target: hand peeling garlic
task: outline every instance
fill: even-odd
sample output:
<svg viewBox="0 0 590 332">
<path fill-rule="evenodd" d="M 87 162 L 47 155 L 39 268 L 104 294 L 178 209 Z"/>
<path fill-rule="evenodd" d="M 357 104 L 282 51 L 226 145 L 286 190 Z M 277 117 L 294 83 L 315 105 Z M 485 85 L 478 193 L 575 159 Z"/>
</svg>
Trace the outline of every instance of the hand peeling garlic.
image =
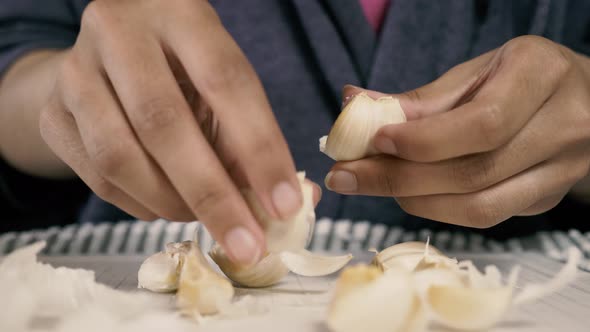
<svg viewBox="0 0 590 332">
<path fill-rule="evenodd" d="M 580 251 L 574 248 L 570 249 L 568 262 L 552 280 L 541 284 L 525 285 L 520 293 L 515 294 L 515 287 L 519 269 L 514 267 L 505 282 L 496 266 L 487 266 L 482 274 L 470 261 L 458 261 L 445 256 L 438 250 L 420 242 L 409 242 L 390 247 L 377 254 L 371 266 L 361 266 L 344 270 L 339 277 L 327 319 L 328 326 L 335 332 L 342 332 L 365 329 L 373 331 L 424 331 L 430 322 L 436 322 L 445 327 L 460 330 L 482 330 L 493 326 L 501 320 L 508 311 L 516 305 L 529 302 L 557 291 L 574 280 L 581 255 Z M 375 305 L 376 297 L 388 305 Z M 396 275 L 398 284 L 393 284 L 394 277 L 387 279 L 388 275 Z M 422 246 L 421 260 L 415 250 Z M 382 312 L 382 308 L 389 308 L 387 312 Z M 405 319 L 400 323 L 397 319 Z"/>
<path fill-rule="evenodd" d="M 379 154 L 373 147 L 373 139 L 378 130 L 385 125 L 405 122 L 406 118 L 398 99 L 389 96 L 379 98 L 375 101 L 364 92 L 354 96 L 350 102 L 345 106 L 333 126 L 328 135 L 320 138 L 320 151 L 337 161 L 346 161 L 357 160 L 369 156 Z"/>
<path fill-rule="evenodd" d="M 266 234 L 268 252 L 264 258 L 253 267 L 242 267 L 233 263 L 218 244 L 213 247 L 209 254 L 213 260 L 228 278 L 240 285 L 248 287 L 266 287 L 275 284 L 281 280 L 291 271 L 296 274 L 306 276 L 321 276 L 333 273 L 345 266 L 351 259 L 352 255 L 328 257 L 314 254 L 304 249 L 311 237 L 315 220 L 315 213 L 313 205 L 313 186 L 305 181 L 305 172 L 297 172 L 303 196 L 303 205 L 294 217 L 289 220 L 275 220 L 267 216 L 252 192 L 244 191 L 244 195 L 257 220 L 262 224 Z"/>
</svg>

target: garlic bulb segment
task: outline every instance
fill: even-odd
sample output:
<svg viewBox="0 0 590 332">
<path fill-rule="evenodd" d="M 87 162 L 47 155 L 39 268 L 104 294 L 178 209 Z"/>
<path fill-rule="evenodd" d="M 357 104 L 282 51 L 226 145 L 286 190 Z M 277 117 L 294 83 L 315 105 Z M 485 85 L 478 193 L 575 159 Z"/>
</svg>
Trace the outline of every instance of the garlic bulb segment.
<svg viewBox="0 0 590 332">
<path fill-rule="evenodd" d="M 346 161 L 357 160 L 369 156 L 379 154 L 373 147 L 373 139 L 378 130 L 385 125 L 405 122 L 406 118 L 398 99 L 394 98 L 390 96 L 373 99 L 363 92 L 354 96 L 344 108 L 338 117 L 328 135 L 320 139 L 320 151 L 337 161 Z"/>
<path fill-rule="evenodd" d="M 288 274 L 289 270 L 282 262 L 279 254 L 268 254 L 255 265 L 250 267 L 244 267 L 238 266 L 231 261 L 219 245 L 215 244 L 209 254 L 212 259 L 226 276 L 237 284 L 242 286 L 255 288 L 266 287 L 276 284 Z"/>
<path fill-rule="evenodd" d="M 154 292 L 171 292 L 176 290 L 178 286 L 178 281 L 180 261 L 179 255 L 165 252 L 159 252 L 147 258 L 141 265 L 138 272 L 138 288 L 145 288 Z"/>
<path fill-rule="evenodd" d="M 182 313 L 195 318 L 204 315 L 210 315 L 219 313 L 222 308 L 229 306 L 234 295 L 234 289 L 230 281 L 226 279 L 214 271 L 196 244 L 193 244 L 188 254 L 186 254 L 184 263 L 180 274 L 179 283 L 177 294 L 177 306 Z"/>
<path fill-rule="evenodd" d="M 305 182 L 305 172 L 298 172 L 297 175 L 302 193 L 303 199 L 302 205 L 300 209 L 293 217 L 288 220 L 276 220 L 269 217 L 258 201 L 254 192 L 247 190 L 242 192 L 255 217 L 261 224 L 264 228 L 267 242 L 267 250 L 271 253 L 276 253 L 288 250 L 298 250 L 304 248 L 307 244 L 312 232 L 315 221 L 315 214 L 313 202 L 313 188 L 311 184 Z"/>
<path fill-rule="evenodd" d="M 411 241 L 398 244 L 391 246 L 376 254 L 372 263 L 384 270 L 394 267 L 402 267 L 409 271 L 413 271 L 417 269 L 423 269 L 429 267 L 435 267 L 443 265 L 449 266 L 453 266 L 457 264 L 457 260 L 446 257 L 437 249 L 426 243 L 415 241 Z"/>
<path fill-rule="evenodd" d="M 280 253 L 280 258 L 283 264 L 292 272 L 299 275 L 310 277 L 322 276 L 331 274 L 343 268 L 353 257 L 351 254 L 336 256 L 326 256 L 315 254 L 306 250 L 300 250 L 295 252 L 284 252 Z"/>
<path fill-rule="evenodd" d="M 483 330 L 491 327 L 500 321 L 510 307 L 512 296 L 512 287 L 492 288 L 471 288 L 463 286 L 437 285 L 430 286 L 426 294 L 425 302 L 433 319 L 447 327 L 463 330 Z"/>
<path fill-rule="evenodd" d="M 402 331 L 414 318 L 416 307 L 416 297 L 413 290 L 411 277 L 410 273 L 404 270 L 391 270 L 384 273 L 374 266 L 357 265 L 344 270 L 337 281 L 334 295 L 328 310 L 327 324 L 330 330 L 336 332 L 360 331 L 385 332 L 391 332 Z"/>
</svg>

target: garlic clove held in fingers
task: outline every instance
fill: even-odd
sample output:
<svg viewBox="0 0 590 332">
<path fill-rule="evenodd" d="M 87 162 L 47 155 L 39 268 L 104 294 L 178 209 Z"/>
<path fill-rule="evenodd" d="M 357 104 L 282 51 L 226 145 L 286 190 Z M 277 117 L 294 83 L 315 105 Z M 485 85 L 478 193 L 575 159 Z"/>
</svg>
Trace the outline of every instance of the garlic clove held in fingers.
<svg viewBox="0 0 590 332">
<path fill-rule="evenodd" d="M 215 244 L 209 254 L 212 259 L 219 267 L 224 274 L 230 279 L 241 286 L 258 288 L 270 286 L 275 284 L 284 278 L 289 273 L 289 269 L 283 264 L 279 255 L 274 253 L 269 253 L 254 266 L 246 267 L 239 266 L 233 263 L 227 256 L 219 244 Z"/>
<path fill-rule="evenodd" d="M 354 96 L 341 112 L 328 135 L 320 138 L 320 151 L 337 161 L 348 161 L 357 160 L 369 156 L 379 154 L 373 147 L 373 139 L 378 130 L 385 125 L 406 122 L 406 117 L 398 99 L 389 96 L 376 99 L 370 97 L 363 92 Z"/>
<path fill-rule="evenodd" d="M 284 251 L 297 250 L 304 248 L 307 244 L 312 232 L 315 221 L 315 214 L 313 200 L 313 186 L 309 183 L 305 182 L 305 172 L 298 172 L 297 174 L 303 199 L 302 205 L 299 211 L 291 218 L 287 220 L 278 220 L 270 217 L 262 207 L 253 191 L 247 190 L 242 192 L 256 219 L 260 222 L 265 232 L 265 236 L 267 241 L 267 250 L 271 253 L 276 253 Z"/>
<path fill-rule="evenodd" d="M 310 277 L 325 276 L 333 273 L 343 268 L 353 257 L 351 254 L 336 256 L 326 256 L 315 254 L 306 250 L 300 250 L 296 252 L 281 252 L 280 257 L 282 262 L 289 270 L 298 275 Z"/>
</svg>

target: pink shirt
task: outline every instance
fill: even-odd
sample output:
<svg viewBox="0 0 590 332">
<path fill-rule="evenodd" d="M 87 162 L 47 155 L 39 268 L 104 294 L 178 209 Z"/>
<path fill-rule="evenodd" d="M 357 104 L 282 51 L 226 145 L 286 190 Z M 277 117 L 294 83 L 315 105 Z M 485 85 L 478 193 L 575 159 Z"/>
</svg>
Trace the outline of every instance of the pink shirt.
<svg viewBox="0 0 590 332">
<path fill-rule="evenodd" d="M 386 11 L 390 3 L 390 0 L 359 0 L 362 7 L 365 15 L 370 24 L 377 33 L 379 32 L 384 19 Z"/>
</svg>

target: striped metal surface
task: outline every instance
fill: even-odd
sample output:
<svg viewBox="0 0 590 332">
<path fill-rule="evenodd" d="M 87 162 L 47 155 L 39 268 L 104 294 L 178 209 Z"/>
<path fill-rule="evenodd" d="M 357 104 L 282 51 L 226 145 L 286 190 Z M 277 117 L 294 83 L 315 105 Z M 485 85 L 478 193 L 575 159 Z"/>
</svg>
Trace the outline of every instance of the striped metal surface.
<svg viewBox="0 0 590 332">
<path fill-rule="evenodd" d="M 590 233 L 582 233 L 576 230 L 565 232 L 541 232 L 526 238 L 513 238 L 501 243 L 474 233 L 433 232 L 427 229 L 416 231 L 409 231 L 396 227 L 390 227 L 380 224 L 372 224 L 366 221 L 354 222 L 347 220 L 334 221 L 325 218 L 317 220 L 314 235 L 309 245 L 310 250 L 333 252 L 357 252 L 384 248 L 400 242 L 417 240 L 424 241 L 429 238 L 433 245 L 446 252 L 493 253 L 506 253 L 539 252 L 555 260 L 564 261 L 566 249 L 574 245 L 584 252 L 586 258 L 581 264 L 581 268 L 590 271 Z M 159 220 L 154 222 L 128 221 L 94 224 L 78 224 L 24 232 L 0 234 L 0 255 L 7 254 L 15 249 L 43 239 L 47 244 L 43 255 L 149 255 L 162 249 L 166 243 L 193 239 L 196 233 L 201 247 L 206 251 L 214 243 L 207 231 L 198 222 L 184 223 Z"/>
</svg>

